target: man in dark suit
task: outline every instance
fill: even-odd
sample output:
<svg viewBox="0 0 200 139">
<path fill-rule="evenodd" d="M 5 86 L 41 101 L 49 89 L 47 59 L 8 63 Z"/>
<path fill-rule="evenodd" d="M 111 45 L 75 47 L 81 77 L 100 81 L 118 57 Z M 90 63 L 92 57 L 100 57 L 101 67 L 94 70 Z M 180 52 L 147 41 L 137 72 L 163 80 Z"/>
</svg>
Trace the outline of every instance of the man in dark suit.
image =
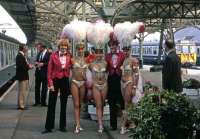
<svg viewBox="0 0 200 139">
<path fill-rule="evenodd" d="M 28 70 L 34 67 L 30 64 L 29 65 L 25 56 L 26 51 L 27 53 L 27 49 L 24 45 L 20 45 L 19 50 L 19 52 L 16 57 L 16 80 L 20 81 L 19 82 L 18 99 L 18 109 L 20 110 L 24 110 L 25 106 L 25 101 L 28 91 L 28 83 L 29 77 Z"/>
<path fill-rule="evenodd" d="M 165 47 L 166 55 L 167 55 L 163 64 L 162 74 L 163 88 L 163 89 L 176 92 L 177 93 L 183 92 L 182 91 L 182 87 L 181 70 L 181 65 L 180 58 L 177 56 L 174 43 L 170 40 L 166 40 L 165 43 Z"/>
<path fill-rule="evenodd" d="M 111 33 L 110 37 L 110 41 L 108 42 L 111 52 L 106 55 L 107 66 L 108 76 L 108 96 L 107 94 L 110 111 L 110 125 L 112 130 L 117 130 L 117 118 L 118 112 L 120 109 L 124 109 L 124 102 L 123 97 L 121 91 L 121 83 L 120 85 L 121 78 L 121 74 L 122 72 L 120 68 L 122 65 L 125 58 L 123 53 L 119 51 L 118 52 L 119 44 L 119 43 L 114 34 L 115 33 Z M 118 107 L 119 105 L 120 107 L 120 108 Z"/>
<path fill-rule="evenodd" d="M 48 88 L 47 83 L 47 70 L 49 58 L 49 54 L 46 48 L 46 46 L 40 43 L 37 47 L 38 47 L 39 53 L 37 54 L 35 66 L 36 66 L 35 77 L 35 102 L 34 106 L 36 106 L 40 104 L 42 105 L 40 106 L 47 106 L 46 101 L 47 92 Z M 42 84 L 42 88 L 40 91 L 41 86 Z"/>
</svg>

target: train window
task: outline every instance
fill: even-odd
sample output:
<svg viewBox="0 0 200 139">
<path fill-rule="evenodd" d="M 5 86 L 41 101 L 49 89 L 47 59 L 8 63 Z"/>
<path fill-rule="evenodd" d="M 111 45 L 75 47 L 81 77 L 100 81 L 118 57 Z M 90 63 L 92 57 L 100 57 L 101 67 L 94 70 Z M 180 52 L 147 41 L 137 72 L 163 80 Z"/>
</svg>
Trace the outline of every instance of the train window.
<svg viewBox="0 0 200 139">
<path fill-rule="evenodd" d="M 183 45 L 182 48 L 182 53 L 186 53 L 187 54 L 189 52 L 188 47 L 187 45 Z"/>
<path fill-rule="evenodd" d="M 157 50 L 155 48 L 153 51 L 154 56 L 155 55 L 157 54 Z"/>
<path fill-rule="evenodd" d="M 149 47 L 148 50 L 148 54 L 152 54 L 152 47 Z"/>
<path fill-rule="evenodd" d="M 195 53 L 196 51 L 196 46 L 194 45 L 189 46 L 190 48 L 190 53 Z"/>
<path fill-rule="evenodd" d="M 148 54 L 148 47 L 145 47 L 143 52 L 144 54 Z"/>
<path fill-rule="evenodd" d="M 176 50 L 177 54 L 178 54 L 182 52 L 182 48 L 181 45 L 176 45 Z"/>
<path fill-rule="evenodd" d="M 197 48 L 197 54 L 199 57 L 200 53 L 200 48 Z"/>
</svg>

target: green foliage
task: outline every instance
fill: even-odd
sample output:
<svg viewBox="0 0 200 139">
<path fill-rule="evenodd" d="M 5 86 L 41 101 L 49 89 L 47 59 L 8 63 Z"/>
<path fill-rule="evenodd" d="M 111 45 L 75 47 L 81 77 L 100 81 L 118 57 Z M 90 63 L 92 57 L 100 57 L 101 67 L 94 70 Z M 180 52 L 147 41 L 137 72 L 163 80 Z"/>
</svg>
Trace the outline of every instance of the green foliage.
<svg viewBox="0 0 200 139">
<path fill-rule="evenodd" d="M 183 82 L 183 87 L 185 88 L 196 89 L 200 88 L 200 82 L 198 80 L 194 79 L 188 79 L 188 80 Z"/>
<path fill-rule="evenodd" d="M 193 130 L 193 126 L 197 119 L 198 113 L 197 115 L 197 110 L 193 107 L 183 95 L 172 93 L 174 92 L 155 92 L 153 93 L 149 93 L 145 95 L 137 105 L 131 108 L 129 108 L 129 116 L 130 120 L 134 122 L 136 126 L 132 131 L 132 135 L 131 135 L 133 139 L 185 139 L 190 136 L 192 135 Z"/>
</svg>

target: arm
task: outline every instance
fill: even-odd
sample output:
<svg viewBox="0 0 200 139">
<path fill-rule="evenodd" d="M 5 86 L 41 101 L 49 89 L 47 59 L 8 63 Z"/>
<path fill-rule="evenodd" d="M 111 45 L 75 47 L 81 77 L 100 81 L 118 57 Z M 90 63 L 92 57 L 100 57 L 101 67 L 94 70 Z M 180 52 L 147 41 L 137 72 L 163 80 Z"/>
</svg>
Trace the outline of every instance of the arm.
<svg viewBox="0 0 200 139">
<path fill-rule="evenodd" d="M 25 57 L 21 55 L 18 55 L 16 58 L 16 64 L 20 69 L 21 70 L 25 71 L 29 70 L 29 66 L 27 62 L 26 61 Z"/>
<path fill-rule="evenodd" d="M 51 55 L 48 65 L 48 78 L 47 76 L 48 80 L 48 85 L 49 87 L 53 86 L 52 74 L 53 66 L 53 59 Z"/>
</svg>

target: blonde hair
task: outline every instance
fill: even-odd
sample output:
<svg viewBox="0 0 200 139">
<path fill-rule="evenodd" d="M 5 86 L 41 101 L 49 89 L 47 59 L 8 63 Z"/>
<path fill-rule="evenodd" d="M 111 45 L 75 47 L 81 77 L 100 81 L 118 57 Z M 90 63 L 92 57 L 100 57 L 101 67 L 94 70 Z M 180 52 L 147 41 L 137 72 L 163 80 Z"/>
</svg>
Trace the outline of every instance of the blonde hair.
<svg viewBox="0 0 200 139">
<path fill-rule="evenodd" d="M 61 48 L 68 48 L 69 46 L 69 40 L 67 39 L 60 39 L 59 41 L 58 39 L 57 45 L 59 49 L 60 47 L 61 46 L 65 46 Z"/>
</svg>

